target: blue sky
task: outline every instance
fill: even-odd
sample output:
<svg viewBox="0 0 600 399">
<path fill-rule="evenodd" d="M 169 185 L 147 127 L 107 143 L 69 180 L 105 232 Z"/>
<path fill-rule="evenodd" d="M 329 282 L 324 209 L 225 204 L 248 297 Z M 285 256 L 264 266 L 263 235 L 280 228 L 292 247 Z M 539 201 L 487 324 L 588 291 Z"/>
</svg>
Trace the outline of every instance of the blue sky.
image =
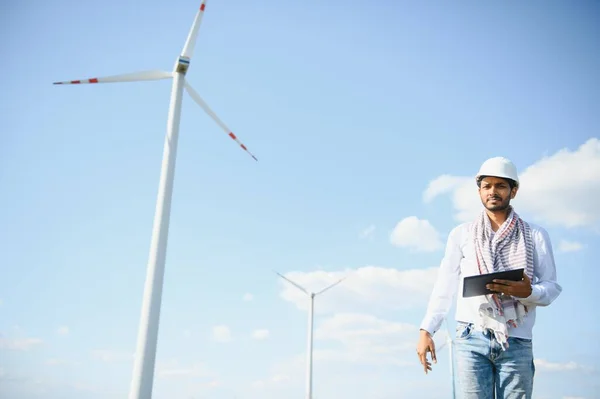
<svg viewBox="0 0 600 399">
<path fill-rule="evenodd" d="M 303 398 L 306 315 L 304 299 L 275 277 L 273 268 L 316 290 L 343 275 L 349 279 L 316 301 L 315 398 L 448 397 L 449 375 L 445 352 L 433 372 L 425 377 L 414 353 L 419 325 L 448 231 L 480 208 L 470 182 L 482 161 L 491 156 L 507 156 L 517 164 L 524 184 L 514 206 L 523 216 L 546 227 L 553 241 L 562 295 L 549 308 L 540 309 L 535 330 L 536 398 L 592 398 L 599 391 L 597 362 L 600 327 L 593 317 L 598 299 L 597 271 L 600 180 L 600 74 L 600 6 L 595 2 L 508 2 L 501 6 L 471 2 L 304 2 L 209 0 L 187 80 L 260 160 L 256 164 L 185 94 L 183 106 L 161 320 L 155 398 Z M 170 70 L 184 43 L 199 1 L 133 3 L 110 0 L 102 3 L 14 2 L 3 6 L 0 27 L 4 90 L 0 102 L 3 116 L 0 175 L 4 195 L 0 196 L 0 395 L 12 398 L 126 398 L 130 380 L 166 124 L 171 81 L 78 86 L 53 86 L 51 82 L 152 69 Z"/>
</svg>

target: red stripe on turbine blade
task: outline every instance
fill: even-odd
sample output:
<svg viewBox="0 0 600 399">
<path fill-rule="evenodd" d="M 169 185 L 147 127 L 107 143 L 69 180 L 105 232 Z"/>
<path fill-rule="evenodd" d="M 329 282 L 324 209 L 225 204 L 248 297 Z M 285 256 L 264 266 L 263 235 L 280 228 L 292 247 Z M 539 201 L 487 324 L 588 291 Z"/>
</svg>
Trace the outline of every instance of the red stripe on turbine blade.
<svg viewBox="0 0 600 399">
<path fill-rule="evenodd" d="M 205 5 L 206 4 L 202 3 L 200 9 L 200 11 L 204 11 L 205 9 Z"/>
<path fill-rule="evenodd" d="M 91 78 L 93 79 L 89 79 L 89 83 L 98 83 L 98 79 L 96 78 Z"/>
<path fill-rule="evenodd" d="M 72 83 L 70 84 L 79 84 L 82 82 L 79 80 L 75 80 L 70 82 Z"/>
<path fill-rule="evenodd" d="M 248 149 L 243 143 L 238 140 L 234 133 L 230 132 L 228 135 L 239 144 L 241 148 L 247 152 L 250 156 L 257 161 L 259 160 L 248 150 Z"/>
</svg>

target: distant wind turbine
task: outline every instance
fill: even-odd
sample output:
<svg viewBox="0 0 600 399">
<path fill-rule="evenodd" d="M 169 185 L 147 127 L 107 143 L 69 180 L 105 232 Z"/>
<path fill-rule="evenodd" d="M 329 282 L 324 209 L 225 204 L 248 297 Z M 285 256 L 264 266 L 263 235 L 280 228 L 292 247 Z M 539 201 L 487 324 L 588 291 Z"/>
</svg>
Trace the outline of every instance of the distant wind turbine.
<svg viewBox="0 0 600 399">
<path fill-rule="evenodd" d="M 57 82 L 53 83 L 59 85 L 146 81 L 173 78 L 172 87 L 160 179 L 147 270 L 134 364 L 129 399 L 151 399 L 152 393 L 163 282 L 170 216 L 171 202 L 177 150 L 183 90 L 185 88 L 191 97 L 225 132 L 256 160 L 255 156 L 249 152 L 245 145 L 239 141 L 235 134 L 223 123 L 185 79 L 189 67 L 207 0 L 203 0 L 197 12 L 181 54 L 177 59 L 172 72 L 157 70 L 130 73 L 112 76 Z"/>
<path fill-rule="evenodd" d="M 313 399 L 312 394 L 312 369 L 313 347 L 314 305 L 314 298 L 335 286 L 343 281 L 345 277 L 328 286 L 316 293 L 310 292 L 300 285 L 279 273 L 275 271 L 275 273 L 288 282 L 306 294 L 309 298 L 308 327 L 307 354 L 306 384 L 306 399 Z"/>
<path fill-rule="evenodd" d="M 447 332 L 447 336 L 445 342 L 440 345 L 438 349 L 439 350 L 443 349 L 446 346 L 448 346 L 449 359 L 449 363 L 452 387 L 452 398 L 455 399 L 456 397 L 455 380 L 453 360 L 453 342 L 452 337 L 450 333 L 450 329 L 447 318 L 443 321 L 446 325 Z"/>
</svg>

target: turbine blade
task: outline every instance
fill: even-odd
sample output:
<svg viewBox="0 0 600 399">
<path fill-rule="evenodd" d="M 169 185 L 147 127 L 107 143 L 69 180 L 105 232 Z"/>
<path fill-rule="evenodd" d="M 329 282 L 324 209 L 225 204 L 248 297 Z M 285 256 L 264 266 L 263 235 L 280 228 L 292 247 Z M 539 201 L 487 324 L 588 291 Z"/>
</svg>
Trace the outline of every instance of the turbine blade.
<svg viewBox="0 0 600 399">
<path fill-rule="evenodd" d="M 284 279 L 294 286 L 302 291 L 308 295 L 310 295 L 310 293 L 304 288 L 298 284 L 286 277 L 279 273 L 275 271 L 274 272 L 282 278 Z"/>
<path fill-rule="evenodd" d="M 343 281 L 347 277 L 345 277 L 328 286 L 317 293 L 314 295 L 319 295 L 332 288 Z"/>
<path fill-rule="evenodd" d="M 158 70 L 153 70 L 151 71 L 145 71 L 123 74 L 101 77 L 67 81 L 55 82 L 52 84 L 83 84 L 104 83 L 125 82 L 144 81 L 166 79 L 172 77 L 172 73 Z"/>
<path fill-rule="evenodd" d="M 183 48 L 182 56 L 186 57 L 190 59 L 192 58 L 198 34 L 198 32 L 204 13 L 206 2 L 206 0 L 202 0 L 202 2 L 197 12 L 191 28 Z"/>
<path fill-rule="evenodd" d="M 232 139 L 238 143 L 243 150 L 244 150 L 257 161 L 259 161 L 236 136 L 217 116 L 210 108 L 193 88 L 185 81 L 185 87 L 189 94 L 196 103 L 220 126 Z"/>
</svg>

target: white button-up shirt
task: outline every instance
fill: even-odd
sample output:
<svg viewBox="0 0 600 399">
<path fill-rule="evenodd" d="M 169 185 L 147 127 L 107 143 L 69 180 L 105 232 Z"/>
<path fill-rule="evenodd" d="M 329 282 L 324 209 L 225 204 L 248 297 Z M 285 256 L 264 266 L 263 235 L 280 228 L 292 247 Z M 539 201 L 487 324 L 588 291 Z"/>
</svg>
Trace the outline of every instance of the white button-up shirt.
<svg viewBox="0 0 600 399">
<path fill-rule="evenodd" d="M 478 269 L 471 229 L 472 223 L 463 223 L 452 230 L 449 235 L 446 248 L 430 298 L 426 314 L 419 328 L 426 330 L 433 336 L 439 329 L 450 309 L 455 296 L 458 292 L 455 319 L 459 321 L 478 324 L 481 299 L 477 297 L 463 298 L 462 293 L 464 277 L 480 274 Z M 509 336 L 528 339 L 532 339 L 532 330 L 535 322 L 537 306 L 547 306 L 555 300 L 563 289 L 557 282 L 557 276 L 552 247 L 548 233 L 542 228 L 529 222 L 534 248 L 533 260 L 534 264 L 534 277 L 532 281 L 532 294 L 526 298 L 517 298 L 528 308 L 528 314 L 517 328 L 508 327 Z"/>
</svg>

